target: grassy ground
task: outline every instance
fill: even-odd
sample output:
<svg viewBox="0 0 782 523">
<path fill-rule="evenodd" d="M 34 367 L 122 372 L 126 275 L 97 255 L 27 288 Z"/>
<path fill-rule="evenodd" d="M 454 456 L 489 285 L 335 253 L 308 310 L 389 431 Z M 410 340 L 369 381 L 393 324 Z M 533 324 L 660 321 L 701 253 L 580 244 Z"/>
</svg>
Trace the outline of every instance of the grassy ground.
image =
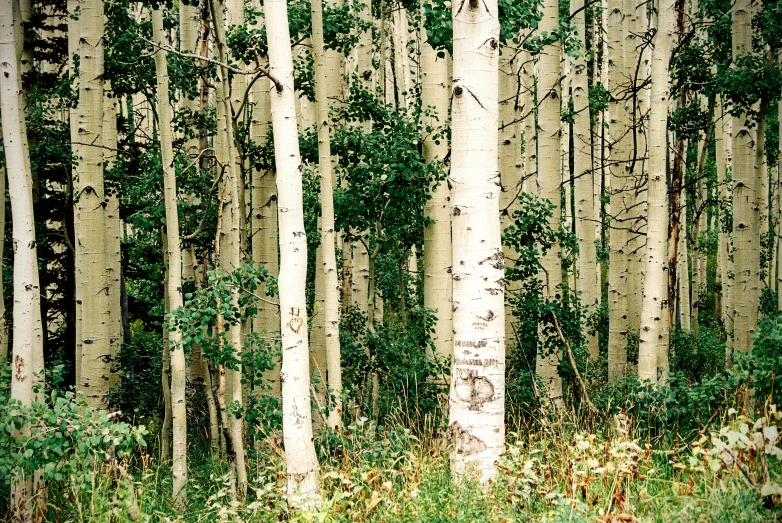
<svg viewBox="0 0 782 523">
<path fill-rule="evenodd" d="M 454 483 L 449 476 L 447 450 L 433 428 L 414 434 L 408 429 L 381 430 L 366 422 L 353 424 L 340 435 L 329 434 L 318 439 L 324 502 L 319 513 L 290 513 L 285 502 L 285 477 L 280 448 L 267 444 L 260 445 L 261 452 L 250 461 L 251 486 L 243 504 L 232 500 L 226 465 L 211 458 L 206 450 L 191 452 L 188 512 L 178 516 L 171 503 L 170 472 L 148 455 L 129 465 L 132 481 L 112 479 L 106 470 L 89 476 L 87 491 L 72 482 L 50 488 L 47 516 L 50 521 L 260 521 L 409 522 L 449 523 L 468 522 L 712 522 L 739 523 L 782 521 L 778 481 L 782 483 L 782 469 L 772 454 L 777 442 L 769 428 L 774 423 L 757 424 L 733 415 L 712 438 L 707 435 L 673 449 L 654 447 L 634 437 L 632 428 L 626 433 L 615 429 L 612 419 L 587 424 L 571 422 L 535 423 L 508 434 L 508 445 L 496 481 L 486 490 L 468 478 Z"/>
</svg>

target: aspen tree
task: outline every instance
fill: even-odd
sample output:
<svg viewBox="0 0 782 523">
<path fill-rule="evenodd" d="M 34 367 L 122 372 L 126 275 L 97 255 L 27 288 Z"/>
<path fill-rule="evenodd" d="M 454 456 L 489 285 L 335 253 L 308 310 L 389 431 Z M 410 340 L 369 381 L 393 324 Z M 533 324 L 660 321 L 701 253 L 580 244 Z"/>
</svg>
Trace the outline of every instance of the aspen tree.
<svg viewBox="0 0 782 523">
<path fill-rule="evenodd" d="M 5 363 L 8 359 L 9 339 L 9 332 L 6 309 L 4 300 L 5 292 L 5 287 L 4 282 L 0 278 L 0 361 Z M 0 197 L 5 198 L 6 186 L 6 170 L 4 166 L 0 168 Z M 1 274 L 4 266 L 4 261 L 5 233 L 0 234 L 0 272 Z M 0 206 L 0 231 L 5 231 L 6 219 L 5 205 Z M 2 133 L 2 127 L 0 124 L 0 133 Z"/>
<path fill-rule="evenodd" d="M 591 149 L 592 145 L 590 123 L 587 68 L 584 54 L 579 53 L 572 66 L 573 127 L 574 131 L 573 142 L 574 183 L 576 222 L 576 229 L 579 252 L 577 261 L 576 286 L 587 314 L 593 314 L 599 305 L 600 293 L 597 277 L 597 255 L 595 246 L 596 230 L 594 224 L 595 213 L 594 206 L 594 181 L 595 171 L 592 167 Z M 583 0 L 572 0 L 570 8 L 572 25 L 585 40 L 586 31 Z M 587 334 L 587 346 L 591 360 L 595 360 L 599 357 L 598 336 Z"/>
<path fill-rule="evenodd" d="M 43 332 L 41 316 L 37 253 L 33 210 L 32 177 L 24 156 L 30 157 L 23 138 L 24 112 L 19 102 L 21 86 L 20 65 L 16 58 L 12 0 L 1 0 L 0 5 L 0 109 L 4 154 L 12 216 L 12 237 L 14 253 L 13 290 L 13 328 L 11 398 L 28 407 L 35 401 L 34 385 L 41 383 L 43 370 Z M 27 521 L 32 517 L 34 492 L 32 478 L 21 476 L 14 476 L 11 486 L 11 506 L 12 518 L 16 521 Z M 29 433 L 29 427 L 22 426 L 15 436 L 20 437 Z"/>
<path fill-rule="evenodd" d="M 472 466 L 478 469 L 482 482 L 486 483 L 496 475 L 495 464 L 504 447 L 505 346 L 504 331 L 504 259 L 501 242 L 499 207 L 499 179 L 497 150 L 498 126 L 498 95 L 499 25 L 497 0 L 464 0 L 452 3 L 453 35 L 452 159 L 450 180 L 452 184 L 452 207 L 454 334 L 453 365 L 449 406 L 449 439 L 452 446 L 450 457 L 452 475 L 459 476 Z"/>
<path fill-rule="evenodd" d="M 513 222 L 513 213 L 518 207 L 519 196 L 522 191 L 523 175 L 524 176 L 521 147 L 522 121 L 518 95 L 519 88 L 518 55 L 512 47 L 512 42 L 502 48 L 499 61 L 499 112 L 500 118 L 498 147 L 499 153 L 499 167 L 502 186 L 500 197 L 501 227 L 502 231 Z M 505 313 L 505 337 L 512 345 L 516 342 L 512 323 L 514 319 L 511 305 L 506 300 Z M 512 263 L 515 253 L 511 247 L 503 245 L 506 266 Z M 509 282 L 506 287 L 506 297 L 514 290 Z"/>
<path fill-rule="evenodd" d="M 777 164 L 777 206 L 776 213 L 777 217 L 776 222 L 777 229 L 776 234 L 777 251 L 776 252 L 776 262 L 777 280 L 776 287 L 778 299 L 778 309 L 782 311 L 782 163 L 778 159 Z M 778 119 L 779 127 L 778 136 L 782 136 L 782 102 L 778 102 Z M 780 55 L 778 64 L 782 69 L 782 55 Z M 3 253 L 0 249 L 0 255 Z"/>
<path fill-rule="evenodd" d="M 252 181 L 252 235 L 251 245 L 253 261 L 266 269 L 269 274 L 276 277 L 279 271 L 278 256 L 279 245 L 277 235 L 277 203 L 275 173 L 273 169 L 267 171 L 254 169 Z M 252 139 L 257 145 L 266 140 L 271 121 L 269 89 L 265 82 L 257 81 L 253 87 L 252 94 L 254 105 L 252 113 L 250 131 Z M 255 316 L 253 330 L 257 333 L 265 332 L 266 337 L 276 336 L 279 330 L 279 311 L 276 297 L 267 297 L 259 306 L 259 313 Z M 264 381 L 270 385 L 269 394 L 275 398 L 280 398 L 279 361 L 277 361 L 274 368 L 264 373 Z"/>
<path fill-rule="evenodd" d="M 561 44 L 559 40 L 543 48 L 539 59 L 540 69 L 538 76 L 538 151 L 539 157 L 537 177 L 540 197 L 549 201 L 552 205 L 552 215 L 549 219 L 549 226 L 554 232 L 559 229 L 561 221 L 561 186 L 562 174 L 560 158 L 561 121 L 560 86 L 560 74 Z M 558 407 L 563 404 L 562 389 L 562 380 L 558 373 L 560 355 L 556 352 L 548 354 L 544 352 L 547 344 L 540 342 L 536 365 L 536 372 L 541 378 L 547 391 L 546 396 L 549 402 Z M 547 301 L 553 301 L 561 291 L 560 287 L 562 283 L 561 247 L 556 243 L 550 247 L 541 260 L 543 288 L 543 295 Z M 543 16 L 539 26 L 540 32 L 549 36 L 559 27 L 559 13 L 557 0 L 545 0 L 543 4 Z"/>
<path fill-rule="evenodd" d="M 523 50 L 519 54 L 519 78 L 520 102 L 522 117 L 522 131 L 524 142 L 524 148 L 523 159 L 524 163 L 522 187 L 523 192 L 537 194 L 537 139 L 534 94 L 535 96 L 535 71 L 537 55 L 533 56 L 529 51 Z"/>
<path fill-rule="evenodd" d="M 182 259 L 177 200 L 176 173 L 174 163 L 172 122 L 173 113 L 169 98 L 169 82 L 166 53 L 159 49 L 155 54 L 157 106 L 161 157 L 163 172 L 165 216 L 166 220 L 167 276 L 167 294 L 169 310 L 175 310 L 183 306 L 182 285 Z M 186 384 L 186 364 L 181 332 L 175 329 L 168 331 L 171 375 L 171 400 L 173 444 L 172 463 L 173 495 L 175 504 L 180 511 L 185 509 L 187 498 L 187 436 L 185 392 Z M 158 47 L 168 46 L 163 23 L 162 8 L 152 10 L 153 37 Z"/>
<path fill-rule="evenodd" d="M 424 307 L 435 311 L 437 321 L 434 326 L 433 338 L 436 352 L 446 359 L 452 352 L 453 321 L 451 263 L 451 222 L 448 184 L 443 180 L 432 192 L 431 198 L 425 204 L 424 213 L 432 221 L 424 228 L 424 268 L 423 289 Z M 424 112 L 425 126 L 437 127 L 445 124 L 448 117 L 450 97 L 447 54 L 438 59 L 436 50 L 424 40 L 427 34 L 421 23 L 421 102 L 423 109 L 432 108 L 433 113 L 430 117 Z M 434 132 L 425 136 L 423 142 L 423 156 L 426 161 L 443 160 L 448 153 L 448 144 L 446 139 L 434 140 Z"/>
<path fill-rule="evenodd" d="M 676 0 L 663 0 L 657 11 L 652 55 L 651 98 L 648 141 L 649 154 L 648 204 L 647 211 L 647 238 L 639 348 L 638 375 L 640 379 L 657 383 L 659 372 L 667 370 L 668 335 L 667 328 L 668 313 L 667 292 L 667 237 L 668 233 L 667 184 L 667 119 L 670 93 L 669 64 L 674 41 Z"/>
<path fill-rule="evenodd" d="M 239 267 L 241 262 L 240 252 L 242 219 L 240 188 L 241 166 L 237 164 L 238 159 L 234 139 L 233 111 L 231 101 L 231 87 L 229 83 L 228 72 L 224 67 L 218 67 L 219 78 L 216 93 L 217 132 L 215 149 L 219 164 L 224 168 L 224 197 L 222 203 L 222 221 L 219 241 L 220 247 L 219 266 L 226 273 Z M 231 441 L 238 492 L 241 496 L 247 483 L 243 434 L 243 420 L 241 414 L 234 412 L 228 421 L 229 427 L 224 426 L 223 430 Z M 228 62 L 228 52 L 226 38 L 225 4 L 211 1 L 215 35 L 215 44 L 218 61 L 224 64 Z M 230 398 L 231 403 L 241 408 L 243 402 L 241 382 L 242 368 L 240 363 L 231 368 L 223 368 L 220 378 L 223 393 Z M 227 333 L 228 342 L 234 350 L 240 351 L 243 343 L 240 324 L 229 326 Z M 238 301 L 238 292 L 234 288 L 231 300 L 236 305 Z M 221 416 L 225 413 L 225 397 L 222 397 Z M 237 88 L 241 90 L 241 82 L 236 79 Z"/>
<path fill-rule="evenodd" d="M 358 241 L 353 243 L 352 248 L 353 257 L 352 261 L 351 296 L 351 303 L 359 308 L 361 312 L 368 314 L 367 306 L 369 294 L 369 253 L 362 243 Z M 356 50 L 358 74 L 363 89 L 371 93 L 375 92 L 377 77 L 373 62 L 373 52 L 372 29 L 368 29 L 359 35 L 359 40 Z M 372 15 L 372 0 L 361 0 L 361 8 L 359 15 L 363 22 L 368 23 L 375 21 Z M 372 122 L 368 120 L 361 123 L 365 133 L 371 132 Z"/>
<path fill-rule="evenodd" d="M 310 404 L 310 379 L 305 292 L 307 249 L 303 218 L 301 167 L 295 111 L 293 67 L 286 0 L 268 0 L 265 4 L 268 40 L 270 71 L 280 82 L 271 86 L 271 108 L 277 178 L 280 258 L 280 272 L 279 277 L 282 350 L 283 355 L 281 375 L 283 408 L 283 435 L 286 457 L 288 484 L 288 502 L 294 506 L 310 506 L 319 502 L 318 463 L 312 439 L 312 424 Z"/>
<path fill-rule="evenodd" d="M 334 222 L 334 213 L 333 190 L 334 181 L 330 140 L 331 119 L 329 115 L 328 86 L 339 86 L 338 78 L 340 58 L 336 51 L 325 51 L 323 31 L 323 6 L 320 0 L 312 0 L 311 5 L 313 53 L 315 70 L 315 89 L 317 108 L 318 147 L 319 157 L 320 188 L 323 266 L 315 268 L 324 272 L 325 286 L 324 314 L 325 324 L 325 342 L 327 369 L 326 375 L 329 393 L 335 399 L 329 404 L 328 419 L 329 427 L 337 429 L 341 426 L 342 407 L 341 402 L 342 386 L 339 330 L 339 308 L 340 288 L 338 278 L 335 248 L 336 244 L 336 234 Z"/>
<path fill-rule="evenodd" d="M 74 29 L 78 30 L 79 78 L 78 103 L 72 123 L 75 128 L 73 148 L 75 158 L 74 183 L 75 216 L 74 221 L 75 237 L 74 241 L 77 289 L 77 321 L 79 325 L 77 381 L 77 389 L 83 392 L 87 401 L 93 408 L 106 409 L 108 400 L 108 384 L 110 380 L 113 357 L 110 335 L 111 300 L 119 300 L 119 296 L 109 296 L 109 267 L 105 243 L 106 217 L 106 199 L 103 180 L 104 160 L 102 135 L 104 98 L 103 71 L 104 51 L 103 34 L 104 24 L 103 1 L 85 0 L 80 3 L 79 20 Z"/>
<path fill-rule="evenodd" d="M 759 290 L 758 269 L 754 263 L 758 257 L 759 247 L 758 198 L 755 171 L 755 141 L 752 133 L 747 124 L 747 114 L 740 110 L 733 118 L 732 140 L 733 158 L 732 174 L 733 180 L 733 240 L 734 276 L 735 280 L 733 341 L 735 350 L 748 353 L 752 345 L 752 337 L 757 327 Z M 736 0 L 731 9 L 732 28 L 731 39 L 732 49 L 732 58 L 735 63 L 741 56 L 752 53 L 751 0 Z"/>
<path fill-rule="evenodd" d="M 716 128 L 715 133 L 715 160 L 717 175 L 717 196 L 719 201 L 717 218 L 718 236 L 717 271 L 717 275 L 720 286 L 720 307 L 717 312 L 719 320 L 727 327 L 728 315 L 727 306 L 728 300 L 729 278 L 728 256 L 729 234 L 723 226 L 724 219 L 723 214 L 727 207 L 728 191 L 728 184 L 726 179 L 727 169 L 726 138 L 726 121 L 728 117 L 723 111 L 722 97 L 717 94 L 715 113 Z M 729 136 L 727 142 L 730 143 Z"/>
<path fill-rule="evenodd" d="M 624 48 L 626 43 L 623 37 L 626 33 L 623 0 L 608 0 L 607 30 L 609 41 L 609 60 L 608 77 L 612 98 L 609 111 L 610 117 L 610 156 L 609 167 L 611 191 L 610 209 L 611 223 L 609 239 L 608 289 L 609 329 L 608 352 L 608 372 L 610 381 L 622 376 L 626 373 L 627 357 L 627 333 L 628 329 L 627 306 L 627 265 L 628 235 L 626 218 L 627 202 L 627 163 L 628 152 L 626 134 L 630 129 L 622 93 L 627 87 L 626 82 L 629 77 L 626 73 L 625 53 Z"/>
<path fill-rule="evenodd" d="M 686 191 L 682 188 L 680 198 L 681 205 L 680 218 L 678 222 L 678 241 L 676 261 L 677 267 L 676 275 L 679 318 L 680 328 L 689 331 L 692 327 L 690 283 L 686 217 L 688 212 L 687 207 L 692 204 L 688 200 Z"/>
</svg>

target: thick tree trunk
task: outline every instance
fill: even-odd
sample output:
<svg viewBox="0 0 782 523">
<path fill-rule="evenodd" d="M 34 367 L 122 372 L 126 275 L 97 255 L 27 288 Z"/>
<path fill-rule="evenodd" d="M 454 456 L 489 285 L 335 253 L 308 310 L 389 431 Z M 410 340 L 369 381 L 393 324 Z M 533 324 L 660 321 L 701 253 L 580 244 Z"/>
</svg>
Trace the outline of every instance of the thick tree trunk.
<svg viewBox="0 0 782 523">
<path fill-rule="evenodd" d="M 24 113 L 20 104 L 20 67 L 16 55 L 14 41 L 13 9 L 11 0 L 1 0 L 0 5 L 0 113 L 2 117 L 2 133 L 13 225 L 12 237 L 14 254 L 13 289 L 13 335 L 12 358 L 14 372 L 11 376 L 11 398 L 28 407 L 36 400 L 35 386 L 41 383 L 43 368 L 43 333 L 40 308 L 40 292 L 33 206 L 32 176 L 29 170 L 29 152 L 25 147 L 23 132 Z M 16 476 L 12 479 L 11 492 L 11 514 L 14 521 L 30 521 L 35 507 L 32 477 Z M 15 434 L 16 438 L 29 433 L 29 427 L 23 426 Z"/>
<path fill-rule="evenodd" d="M 103 1 L 85 0 L 80 6 L 78 27 L 73 28 L 79 31 L 79 96 L 74 121 L 75 129 L 73 150 L 76 161 L 74 173 L 74 196 L 76 207 L 74 220 L 77 281 L 77 321 L 80 325 L 77 348 L 80 352 L 76 389 L 83 392 L 87 401 L 94 409 L 108 408 L 108 387 L 112 373 L 111 368 L 114 356 L 110 333 L 112 302 L 120 297 L 108 295 L 110 274 L 105 238 L 106 222 L 106 197 L 103 180 L 104 162 L 103 135 L 104 83 L 103 77 L 104 67 L 103 34 L 104 22 Z"/>
<path fill-rule="evenodd" d="M 755 265 L 759 251 L 758 196 L 755 169 L 755 142 L 752 130 L 747 126 L 747 116 L 743 111 L 733 116 L 733 237 L 735 277 L 734 322 L 734 349 L 741 352 L 749 352 L 752 346 L 752 337 L 757 327 L 759 288 L 758 269 Z M 752 52 L 751 13 L 751 0 L 735 0 L 732 10 L 732 57 L 734 62 L 741 57 Z"/>
<path fill-rule="evenodd" d="M 549 225 L 552 231 L 557 231 L 561 223 L 561 188 L 562 174 L 560 157 L 561 137 L 560 66 L 561 45 L 558 41 L 545 47 L 540 56 L 538 82 L 538 146 L 539 160 L 537 177 L 540 197 L 549 201 L 553 206 Z M 558 373 L 558 367 L 561 357 L 558 349 L 552 351 L 550 345 L 541 338 L 536 363 L 536 372 L 541 378 L 546 389 L 546 397 L 555 407 L 563 404 L 562 380 Z M 549 247 L 547 253 L 540 259 L 543 272 L 540 277 L 543 282 L 543 296 L 549 302 L 555 300 L 555 296 L 562 293 L 560 287 L 562 283 L 561 246 L 557 242 Z M 549 34 L 559 27 L 558 3 L 554 0 L 545 0 L 543 6 L 543 17 L 539 27 L 540 31 Z"/>
<path fill-rule="evenodd" d="M 334 212 L 333 193 L 334 180 L 330 142 L 330 134 L 331 120 L 329 114 L 329 99 L 338 94 L 339 86 L 340 57 L 336 51 L 326 51 L 324 44 L 323 29 L 323 8 L 321 0 L 315 0 L 311 3 L 313 52 L 315 64 L 315 83 L 317 111 L 321 214 L 322 235 L 321 240 L 323 266 L 315 269 L 323 272 L 325 283 L 324 309 L 326 368 L 325 376 L 328 387 L 327 394 L 333 397 L 328 406 L 328 426 L 337 429 L 341 426 L 342 407 L 341 402 L 342 386 L 339 331 L 340 311 L 339 307 L 340 291 L 335 249 L 336 245 L 336 234 L 334 222 Z"/>
<path fill-rule="evenodd" d="M 667 121 L 670 92 L 669 67 L 670 57 L 673 46 L 676 20 L 675 15 L 675 0 L 665 0 L 658 12 L 652 59 L 651 90 L 648 143 L 649 152 L 648 202 L 645 274 L 643 286 L 643 299 L 640 331 L 638 373 L 639 379 L 657 383 L 661 372 L 667 370 L 668 344 L 667 257 L 668 214 L 667 175 Z"/>
<path fill-rule="evenodd" d="M 484 484 L 496 476 L 495 464 L 504 447 L 505 346 L 504 331 L 504 257 L 502 252 L 499 209 L 500 184 L 497 157 L 499 24 L 496 0 L 469 1 L 452 3 L 454 35 L 452 118 L 452 201 L 454 334 L 453 367 L 450 395 L 449 436 L 452 447 L 450 459 L 452 475 L 459 476 L 472 467 L 477 468 Z"/>
<path fill-rule="evenodd" d="M 281 374 L 283 407 L 283 434 L 286 456 L 289 503 L 294 506 L 309 506 L 319 502 L 318 463 L 312 439 L 312 425 L 310 403 L 310 379 L 305 290 L 307 250 L 303 219 L 301 168 L 295 112 L 293 69 L 286 2 L 282 0 L 267 0 L 266 6 L 270 69 L 280 83 L 276 86 L 271 84 L 271 107 L 277 175 L 280 258 L 280 273 L 279 277 L 282 347 L 283 357 Z"/>
<path fill-rule="evenodd" d="M 176 175 L 174 163 L 172 122 L 173 113 L 169 98 L 169 83 L 166 52 L 155 53 L 157 106 L 161 155 L 163 171 L 165 215 L 166 216 L 167 278 L 167 294 L 169 310 L 173 311 L 183 306 L 182 285 L 182 265 L 181 242 L 179 232 L 178 205 Z M 171 395 L 173 447 L 172 460 L 173 494 L 175 504 L 181 512 L 185 509 L 187 497 L 187 437 L 185 392 L 186 384 L 186 364 L 181 332 L 177 331 L 169 331 L 169 344 L 171 376 Z M 158 46 L 168 45 L 163 24 L 163 14 L 161 9 L 153 9 L 152 14 L 153 36 Z"/>
</svg>

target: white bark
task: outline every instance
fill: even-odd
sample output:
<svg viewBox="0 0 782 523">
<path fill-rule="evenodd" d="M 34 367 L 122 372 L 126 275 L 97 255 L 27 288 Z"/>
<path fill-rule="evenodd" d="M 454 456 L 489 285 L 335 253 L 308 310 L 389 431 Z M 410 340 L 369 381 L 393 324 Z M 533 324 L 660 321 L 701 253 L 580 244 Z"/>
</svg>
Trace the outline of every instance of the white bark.
<svg viewBox="0 0 782 523">
<path fill-rule="evenodd" d="M 23 136 L 23 124 L 24 114 L 20 103 L 20 66 L 15 53 L 12 0 L 1 0 L 0 5 L 0 113 L 2 117 L 2 132 L 13 224 L 13 238 L 14 260 L 13 283 L 14 306 L 11 389 L 11 397 L 29 407 L 35 399 L 34 386 L 42 381 L 43 363 L 43 334 L 40 310 L 40 293 L 33 209 L 32 178 L 29 168 L 29 152 L 26 148 Z M 11 492 L 11 503 L 12 515 L 15 521 L 28 521 L 34 508 L 31 477 L 13 477 Z M 20 436 L 29 431 L 29 427 L 22 427 L 16 435 Z"/>
<path fill-rule="evenodd" d="M 159 52 L 155 54 L 157 105 L 161 154 L 163 173 L 165 213 L 166 218 L 167 276 L 167 296 L 170 310 L 173 311 L 183 306 L 182 285 L 182 257 L 179 230 L 177 190 L 173 148 L 173 133 L 171 127 L 173 113 L 169 98 L 169 82 L 166 53 Z M 173 495 L 175 504 L 180 511 L 185 509 L 187 497 L 187 436 L 185 392 L 186 384 L 186 364 L 184 350 L 181 344 L 181 331 L 169 331 L 169 344 L 171 376 L 171 396 L 173 447 L 172 458 Z M 153 37 L 159 46 L 168 45 L 163 25 L 163 14 L 161 8 L 152 10 Z"/>
<path fill-rule="evenodd" d="M 538 82 L 539 117 L 538 122 L 538 184 L 540 197 L 549 201 L 553 206 L 549 224 L 552 231 L 558 231 L 561 224 L 561 197 L 562 173 L 560 156 L 561 144 L 561 108 L 560 77 L 561 43 L 558 41 L 543 48 L 540 56 Z M 558 368 L 561 357 L 558 349 L 553 349 L 549 354 L 550 347 L 541 336 L 536 364 L 536 372 L 541 378 L 546 389 L 546 398 L 552 404 L 558 407 L 563 404 L 562 380 L 558 373 Z M 541 259 L 542 272 L 539 276 L 543 283 L 543 295 L 547 302 L 555 301 L 557 293 L 561 295 L 562 276 L 561 246 L 555 242 Z M 543 33 L 549 34 L 559 27 L 559 8 L 556 0 L 545 0 L 543 6 L 543 16 L 538 29 Z"/>
<path fill-rule="evenodd" d="M 667 184 L 666 174 L 667 160 L 667 118 L 670 93 L 669 64 L 674 38 L 676 19 L 675 14 L 675 0 L 665 0 L 660 6 L 657 17 L 657 30 L 655 34 L 652 61 L 651 101 L 648 138 L 649 154 L 648 205 L 646 260 L 640 332 L 638 374 L 640 379 L 657 383 L 659 370 L 665 367 L 663 360 L 667 360 L 668 338 L 667 326 L 669 314 L 667 308 L 668 283 L 667 260 L 668 227 Z"/>
<path fill-rule="evenodd" d="M 329 427 L 337 429 L 341 426 L 342 407 L 341 403 L 342 387 L 339 328 L 339 306 L 340 290 L 335 250 L 336 240 L 333 195 L 334 180 L 330 142 L 330 127 L 328 87 L 338 87 L 339 57 L 336 51 L 325 51 L 323 32 L 323 8 L 321 0 L 313 0 L 311 4 L 313 52 L 315 63 L 315 84 L 317 111 L 318 138 L 322 235 L 321 240 L 323 267 L 316 267 L 317 271 L 323 270 L 325 284 L 324 303 L 326 370 L 325 375 L 329 391 L 335 400 L 329 403 L 328 422 Z"/>
<path fill-rule="evenodd" d="M 424 277 L 423 282 L 424 306 L 435 311 L 437 320 L 433 337 L 436 351 L 441 357 L 448 358 L 452 352 L 453 321 L 451 263 L 451 219 L 448 184 L 443 180 L 433 191 L 431 199 L 426 202 L 424 213 L 434 222 L 426 226 L 424 233 Z M 422 41 L 421 63 L 422 78 L 421 91 L 422 107 L 433 107 L 434 115 L 424 123 L 433 127 L 440 127 L 447 123 L 450 98 L 447 57 L 437 58 L 437 52 L 426 42 Z M 423 143 L 423 154 L 426 161 L 430 162 L 436 159 L 443 160 L 448 152 L 448 140 L 442 139 L 438 145 L 430 134 L 425 137 Z M 425 39 L 425 32 L 422 28 L 421 40 Z"/>
<path fill-rule="evenodd" d="M 310 404 L 310 378 L 305 291 L 307 248 L 303 220 L 301 167 L 295 111 L 295 95 L 293 81 L 293 66 L 286 0 L 267 0 L 266 7 L 270 71 L 280 82 L 281 90 L 271 85 L 271 107 L 277 177 L 280 260 L 279 288 L 280 292 L 281 332 L 283 357 L 281 374 L 283 407 L 283 432 L 288 478 L 288 502 L 295 506 L 309 506 L 319 501 L 318 464 L 312 440 L 312 424 Z"/>
<path fill-rule="evenodd" d="M 452 219 L 453 249 L 454 355 L 450 397 L 449 430 L 452 474 L 459 476 L 472 467 L 477 468 L 484 483 L 496 476 L 495 464 L 504 447 L 504 271 L 499 212 L 499 194 L 500 184 L 497 159 L 499 26 L 496 0 L 465 0 L 452 5 L 454 33 L 452 120 Z"/>
</svg>

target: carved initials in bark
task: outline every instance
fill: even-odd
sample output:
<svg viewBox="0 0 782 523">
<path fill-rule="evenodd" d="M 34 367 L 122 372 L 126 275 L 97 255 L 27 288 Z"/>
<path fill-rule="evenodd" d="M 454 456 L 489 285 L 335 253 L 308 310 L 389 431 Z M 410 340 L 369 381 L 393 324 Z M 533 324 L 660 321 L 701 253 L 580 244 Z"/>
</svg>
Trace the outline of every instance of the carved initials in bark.
<svg viewBox="0 0 782 523">
<path fill-rule="evenodd" d="M 462 372 L 455 378 L 454 389 L 457 398 L 461 401 L 469 403 L 469 409 L 475 411 L 480 410 L 483 404 L 493 399 L 495 390 L 493 385 L 486 377 L 478 376 L 476 371 L 472 370 L 466 372 Z"/>
</svg>

